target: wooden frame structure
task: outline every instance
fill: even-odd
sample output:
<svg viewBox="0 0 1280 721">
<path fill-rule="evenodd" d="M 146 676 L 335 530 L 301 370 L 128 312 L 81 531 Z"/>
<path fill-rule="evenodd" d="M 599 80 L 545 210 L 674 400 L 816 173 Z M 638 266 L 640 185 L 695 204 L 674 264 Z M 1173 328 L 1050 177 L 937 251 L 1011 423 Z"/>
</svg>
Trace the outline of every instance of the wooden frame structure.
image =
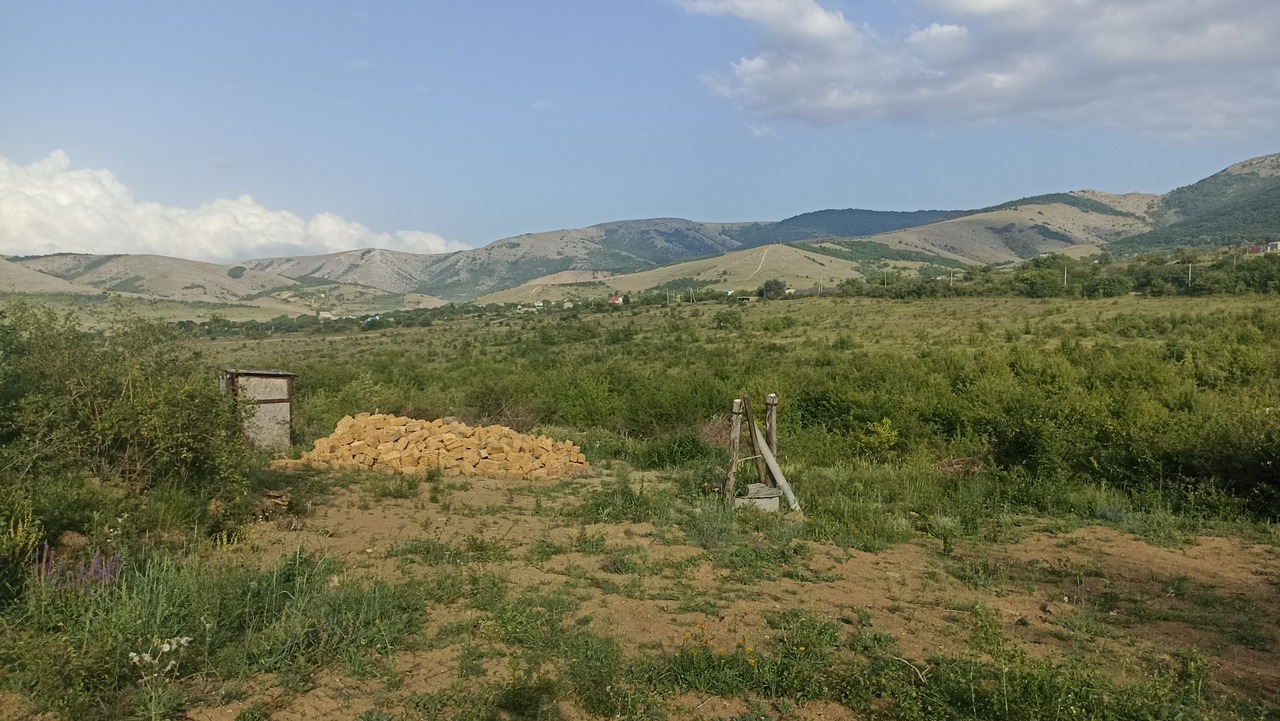
<svg viewBox="0 0 1280 721">
<path fill-rule="evenodd" d="M 732 405 L 729 466 L 723 489 L 726 502 L 733 504 L 735 496 L 736 471 L 741 461 L 754 460 L 758 482 L 765 486 L 778 488 L 791 511 L 801 512 L 799 502 L 781 470 L 777 460 L 777 414 L 778 396 L 771 393 L 766 398 L 766 431 L 762 433 L 756 422 L 749 395 L 744 394 L 742 398 L 734 400 Z M 747 423 L 747 433 L 752 452 L 751 458 L 741 458 L 741 443 L 744 415 Z"/>
</svg>

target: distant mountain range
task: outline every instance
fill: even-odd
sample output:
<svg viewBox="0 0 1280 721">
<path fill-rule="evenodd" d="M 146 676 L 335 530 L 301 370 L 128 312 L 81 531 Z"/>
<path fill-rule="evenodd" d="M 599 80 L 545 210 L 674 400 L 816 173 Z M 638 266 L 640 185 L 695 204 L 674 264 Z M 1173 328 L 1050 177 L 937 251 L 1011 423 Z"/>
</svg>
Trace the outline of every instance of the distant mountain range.
<svg viewBox="0 0 1280 721">
<path fill-rule="evenodd" d="M 899 212 L 856 209 L 816 211 L 775 222 L 711 223 L 669 218 L 611 222 L 580 229 L 525 234 L 466 251 L 431 256 L 370 248 L 316 256 L 253 259 L 229 266 L 155 256 L 63 254 L 0 259 L 0 292 L 75 295 L 119 294 L 128 297 L 259 307 L 274 312 L 349 312 L 364 309 L 433 305 L 448 301 L 529 299 L 551 295 L 550 288 L 586 284 L 631 291 L 686 282 L 727 287 L 778 277 L 798 286 L 824 284 L 892 269 L 902 271 L 1015 261 L 1054 251 L 1082 256 L 1104 249 L 1122 256 L 1186 245 L 1207 248 L 1280 238 L 1280 154 L 1243 161 L 1201 181 L 1160 196 L 1140 194 L 1116 195 L 1087 190 L 1028 197 L 984 209 Z M 752 250 L 789 243 L 790 249 Z"/>
</svg>

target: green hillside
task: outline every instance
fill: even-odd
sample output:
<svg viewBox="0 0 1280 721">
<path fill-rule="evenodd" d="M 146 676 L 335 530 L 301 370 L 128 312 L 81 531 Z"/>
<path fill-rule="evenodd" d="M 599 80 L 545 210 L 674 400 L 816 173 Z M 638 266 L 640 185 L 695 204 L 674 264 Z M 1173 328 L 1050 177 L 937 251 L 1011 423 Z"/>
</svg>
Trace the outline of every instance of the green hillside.
<svg viewBox="0 0 1280 721">
<path fill-rule="evenodd" d="M 893 247 L 876 241 L 845 239 L 818 242 L 793 244 L 797 248 L 847 261 L 872 268 L 885 261 L 916 262 L 955 268 L 963 268 L 967 265 L 961 261 L 933 254 Z"/>
<path fill-rule="evenodd" d="M 773 223 L 753 223 L 731 233 L 734 239 L 749 247 L 772 243 L 787 243 L 828 238 L 862 237 L 922 226 L 963 215 L 968 211 L 943 211 L 937 210 L 905 211 L 880 211 L 857 209 L 825 210 L 802 214 Z"/>
<path fill-rule="evenodd" d="M 965 214 L 973 214 L 1010 209 L 1031 205 L 1045 205 L 1062 204 L 1088 212 L 1119 217 L 1138 218 L 1136 214 L 1118 209 L 1096 200 L 1069 193 L 1054 193 L 1027 197 Z"/>
<path fill-rule="evenodd" d="M 1108 248 L 1113 254 L 1128 255 L 1155 250 L 1166 250 L 1182 246 L 1202 248 L 1231 246 L 1280 239 L 1280 178 L 1271 178 L 1270 184 L 1247 195 L 1239 196 L 1241 185 L 1231 185 L 1235 198 L 1225 202 L 1215 200 L 1208 194 L 1181 196 L 1182 207 L 1212 207 L 1192 217 L 1155 230 L 1112 243 Z"/>
<path fill-rule="evenodd" d="M 1239 164 L 1190 185 L 1178 188 L 1165 195 L 1162 202 L 1163 212 L 1157 220 L 1169 224 L 1207 214 L 1247 200 L 1260 192 L 1280 184 L 1280 176 L 1273 171 L 1274 166 L 1280 165 L 1280 156 L 1267 156 Z"/>
</svg>

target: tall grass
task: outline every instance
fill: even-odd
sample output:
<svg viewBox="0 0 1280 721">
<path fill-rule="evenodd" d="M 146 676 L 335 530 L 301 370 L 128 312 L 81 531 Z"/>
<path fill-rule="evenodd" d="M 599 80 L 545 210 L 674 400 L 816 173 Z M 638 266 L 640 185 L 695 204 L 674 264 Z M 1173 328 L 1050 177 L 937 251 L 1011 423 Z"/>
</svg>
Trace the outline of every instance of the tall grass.
<svg viewBox="0 0 1280 721">
<path fill-rule="evenodd" d="M 239 678 L 262 671 L 304 675 L 324 664 L 339 663 L 358 670 L 403 645 L 405 638 L 419 629 L 425 617 L 424 594 L 416 583 L 346 582 L 334 562 L 298 552 L 266 571 L 158 555 L 126 565 L 114 581 L 85 590 L 36 582 L 6 613 L 0 639 L 0 656 L 9 672 L 5 682 L 70 718 L 121 718 L 136 710 L 146 691 L 160 685 L 181 694 L 177 681 L 188 677 Z M 165 645 L 178 646 L 174 639 L 190 639 L 177 648 L 163 650 Z M 136 661 L 145 654 L 157 660 L 155 664 Z"/>
</svg>

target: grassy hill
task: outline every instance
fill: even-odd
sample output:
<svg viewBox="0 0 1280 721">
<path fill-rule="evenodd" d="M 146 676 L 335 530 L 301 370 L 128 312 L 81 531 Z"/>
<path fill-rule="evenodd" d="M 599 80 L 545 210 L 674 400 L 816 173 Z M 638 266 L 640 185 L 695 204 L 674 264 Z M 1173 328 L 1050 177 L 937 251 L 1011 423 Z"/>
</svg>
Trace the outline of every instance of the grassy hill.
<svg viewBox="0 0 1280 721">
<path fill-rule="evenodd" d="M 1157 219 L 1160 225 L 1168 225 L 1199 216 L 1206 215 L 1241 202 L 1280 183 L 1280 153 L 1237 163 L 1220 172 L 1193 184 L 1175 189 L 1163 197 L 1160 212 Z"/>
<path fill-rule="evenodd" d="M 1280 178 L 1274 183 L 1260 190 L 1255 189 L 1247 194 L 1233 193 L 1230 201 L 1208 205 L 1211 209 L 1169 225 L 1113 243 L 1107 248 L 1115 254 L 1128 255 L 1151 251 L 1171 250 L 1180 246 L 1199 248 L 1213 248 L 1256 243 L 1280 239 Z"/>
<path fill-rule="evenodd" d="M 1112 204 L 1100 201 L 1107 195 L 1092 191 L 1088 194 L 1066 194 L 1067 201 L 1060 196 L 1040 196 L 1022 200 L 926 226 L 875 236 L 871 240 L 907 250 L 931 253 L 978 263 L 1000 263 L 1030 258 L 1044 253 L 1094 251 L 1112 241 L 1148 230 L 1152 226 L 1145 218 L 1122 208 L 1133 203 L 1132 197 Z"/>
<path fill-rule="evenodd" d="M 426 255 L 371 248 L 323 255 L 246 260 L 243 265 L 254 270 L 268 272 L 310 284 L 330 282 L 364 286 L 394 293 L 404 293 L 416 291 L 431 267 L 450 258 L 450 254 Z"/>
<path fill-rule="evenodd" d="M 589 278 L 571 274 L 561 274 L 533 280 L 517 287 L 485 295 L 477 300 L 483 303 L 524 303 L 581 298 L 599 298 L 615 293 L 633 293 L 653 289 L 670 288 L 677 289 L 693 287 L 752 292 L 767 280 L 778 279 L 792 287 L 806 289 L 821 286 L 832 287 L 845 280 L 862 276 L 858 263 L 805 246 L 769 245 L 686 261 L 635 273 Z"/>
<path fill-rule="evenodd" d="M 203 319 L 215 314 L 242 320 L 264 320 L 284 315 L 297 315 L 328 312 L 340 315 L 404 308 L 433 307 L 444 303 L 438 298 L 412 293 L 394 292 L 363 285 L 337 282 L 314 275 L 293 279 L 268 270 L 258 270 L 243 264 L 219 265 L 161 256 L 139 255 L 99 255 L 67 253 L 0 260 L 0 294 L 15 293 L 40 296 L 41 300 L 61 308 L 88 308 L 109 297 L 122 302 L 144 316 L 180 319 Z M 326 263 L 323 259 L 298 259 L 303 263 Z"/>
<path fill-rule="evenodd" d="M 1280 232 L 1280 153 L 1242 161 L 1198 182 L 1174 190 L 1162 197 L 1152 216 L 1156 226 L 1149 231 L 1135 234 L 1109 246 L 1111 253 L 1129 255 L 1150 251 L 1170 250 L 1179 246 L 1214 248 L 1277 239 Z"/>
<path fill-rule="evenodd" d="M 484 247 L 454 254 L 433 265 L 424 272 L 417 290 L 450 300 L 466 300 L 512 288 L 545 276 L 567 271 L 605 271 L 613 273 L 633 272 L 695 257 L 735 250 L 742 245 L 725 233 L 732 225 L 665 218 L 604 223 L 586 228 L 526 234 L 497 241 Z"/>
<path fill-rule="evenodd" d="M 277 274 L 254 270 L 240 265 L 226 266 L 154 255 L 112 255 L 59 254 L 14 260 L 29 269 L 71 282 L 105 291 L 133 293 L 184 301 L 217 302 L 231 302 L 295 285 L 295 281 Z"/>
<path fill-rule="evenodd" d="M 7 259 L 0 259 L 0 293 L 93 295 L 100 294 L 101 290 L 88 285 L 72 282 L 68 280 L 31 269 Z"/>
<path fill-rule="evenodd" d="M 929 210 L 905 212 L 847 209 L 843 210 L 824 210 L 802 214 L 774 223 L 753 223 L 731 232 L 733 237 L 747 247 L 773 243 L 788 243 L 818 239 L 869 236 L 909 228 L 923 226 L 963 215 L 965 211 L 945 211 Z"/>
</svg>

